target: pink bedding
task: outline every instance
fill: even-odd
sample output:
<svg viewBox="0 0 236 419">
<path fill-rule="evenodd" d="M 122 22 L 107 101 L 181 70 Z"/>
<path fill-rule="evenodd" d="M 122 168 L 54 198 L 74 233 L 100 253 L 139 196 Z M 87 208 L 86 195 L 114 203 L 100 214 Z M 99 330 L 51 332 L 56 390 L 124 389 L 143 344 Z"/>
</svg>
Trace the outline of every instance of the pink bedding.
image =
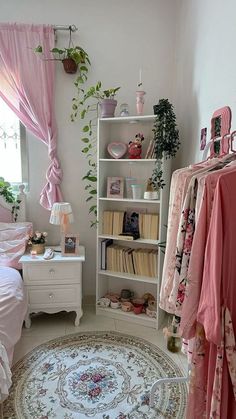
<svg viewBox="0 0 236 419">
<path fill-rule="evenodd" d="M 20 339 L 23 321 L 27 310 L 27 303 L 22 278 L 17 270 L 7 267 L 0 267 L 0 343 L 3 344 L 7 351 L 10 366 L 12 362 L 14 344 Z"/>
<path fill-rule="evenodd" d="M 0 222 L 0 266 L 6 266 L 18 269 L 21 269 L 19 262 L 20 257 L 24 254 L 26 247 L 29 235 L 32 231 L 32 223 L 27 222 L 17 223 L 4 223 Z"/>
</svg>

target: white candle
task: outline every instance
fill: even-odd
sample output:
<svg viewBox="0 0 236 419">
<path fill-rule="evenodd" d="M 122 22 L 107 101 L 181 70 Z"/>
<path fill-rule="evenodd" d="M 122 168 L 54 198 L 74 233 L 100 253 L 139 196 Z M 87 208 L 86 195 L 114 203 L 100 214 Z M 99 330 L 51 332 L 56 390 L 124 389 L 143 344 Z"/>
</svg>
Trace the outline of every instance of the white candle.
<svg viewBox="0 0 236 419">
<path fill-rule="evenodd" d="M 142 85 L 142 71 L 140 67 L 139 72 L 139 85 Z"/>
</svg>

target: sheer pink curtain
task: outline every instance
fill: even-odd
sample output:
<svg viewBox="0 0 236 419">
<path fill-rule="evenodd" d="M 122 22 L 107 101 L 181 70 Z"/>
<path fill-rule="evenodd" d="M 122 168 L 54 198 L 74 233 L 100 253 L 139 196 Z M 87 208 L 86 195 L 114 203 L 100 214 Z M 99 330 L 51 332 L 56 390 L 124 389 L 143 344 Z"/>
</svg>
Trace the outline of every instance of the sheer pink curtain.
<svg viewBox="0 0 236 419">
<path fill-rule="evenodd" d="M 17 115 L 22 122 L 31 132 L 48 146 L 48 152 L 51 162 L 46 174 L 47 182 L 42 191 L 40 197 L 40 204 L 47 209 L 51 209 L 54 202 L 62 201 L 62 197 L 59 186 L 62 179 L 62 173 L 56 151 L 57 130 L 54 111 L 55 66 L 53 61 L 44 61 L 37 56 L 32 50 L 41 43 L 46 54 L 54 45 L 54 32 L 52 26 L 46 25 L 35 25 L 11 23 L 0 23 L 0 95 L 3 99 Z"/>
</svg>

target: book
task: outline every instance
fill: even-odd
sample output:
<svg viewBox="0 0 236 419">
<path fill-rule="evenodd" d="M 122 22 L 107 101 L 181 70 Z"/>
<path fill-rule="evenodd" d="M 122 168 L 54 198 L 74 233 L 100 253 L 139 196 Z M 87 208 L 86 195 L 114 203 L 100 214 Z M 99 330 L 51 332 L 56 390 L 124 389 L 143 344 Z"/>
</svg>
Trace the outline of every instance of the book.
<svg viewBox="0 0 236 419">
<path fill-rule="evenodd" d="M 120 234 L 121 232 L 122 234 L 123 227 L 124 211 L 113 211 L 113 221 L 112 234 L 115 236 Z"/>
<path fill-rule="evenodd" d="M 123 233 L 129 233 L 129 234 L 134 236 L 135 240 L 136 239 L 140 237 L 139 228 L 139 213 L 134 210 L 127 210 L 124 215 L 123 229 Z"/>
<path fill-rule="evenodd" d="M 101 268 L 102 270 L 106 270 L 107 268 L 107 247 L 111 245 L 113 242 L 113 240 L 111 239 L 105 239 L 101 241 Z"/>
<path fill-rule="evenodd" d="M 103 234 L 112 235 L 113 233 L 113 211 L 103 211 Z"/>
</svg>

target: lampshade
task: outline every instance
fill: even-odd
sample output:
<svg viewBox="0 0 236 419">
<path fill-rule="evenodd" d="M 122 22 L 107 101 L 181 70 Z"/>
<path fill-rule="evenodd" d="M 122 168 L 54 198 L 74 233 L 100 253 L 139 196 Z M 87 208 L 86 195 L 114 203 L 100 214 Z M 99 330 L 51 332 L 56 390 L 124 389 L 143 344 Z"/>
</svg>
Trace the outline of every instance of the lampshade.
<svg viewBox="0 0 236 419">
<path fill-rule="evenodd" d="M 52 208 L 49 222 L 52 224 L 60 225 L 65 229 L 68 223 L 73 223 L 74 220 L 72 210 L 70 203 L 64 202 L 57 202 L 55 203 L 54 203 Z"/>
</svg>

